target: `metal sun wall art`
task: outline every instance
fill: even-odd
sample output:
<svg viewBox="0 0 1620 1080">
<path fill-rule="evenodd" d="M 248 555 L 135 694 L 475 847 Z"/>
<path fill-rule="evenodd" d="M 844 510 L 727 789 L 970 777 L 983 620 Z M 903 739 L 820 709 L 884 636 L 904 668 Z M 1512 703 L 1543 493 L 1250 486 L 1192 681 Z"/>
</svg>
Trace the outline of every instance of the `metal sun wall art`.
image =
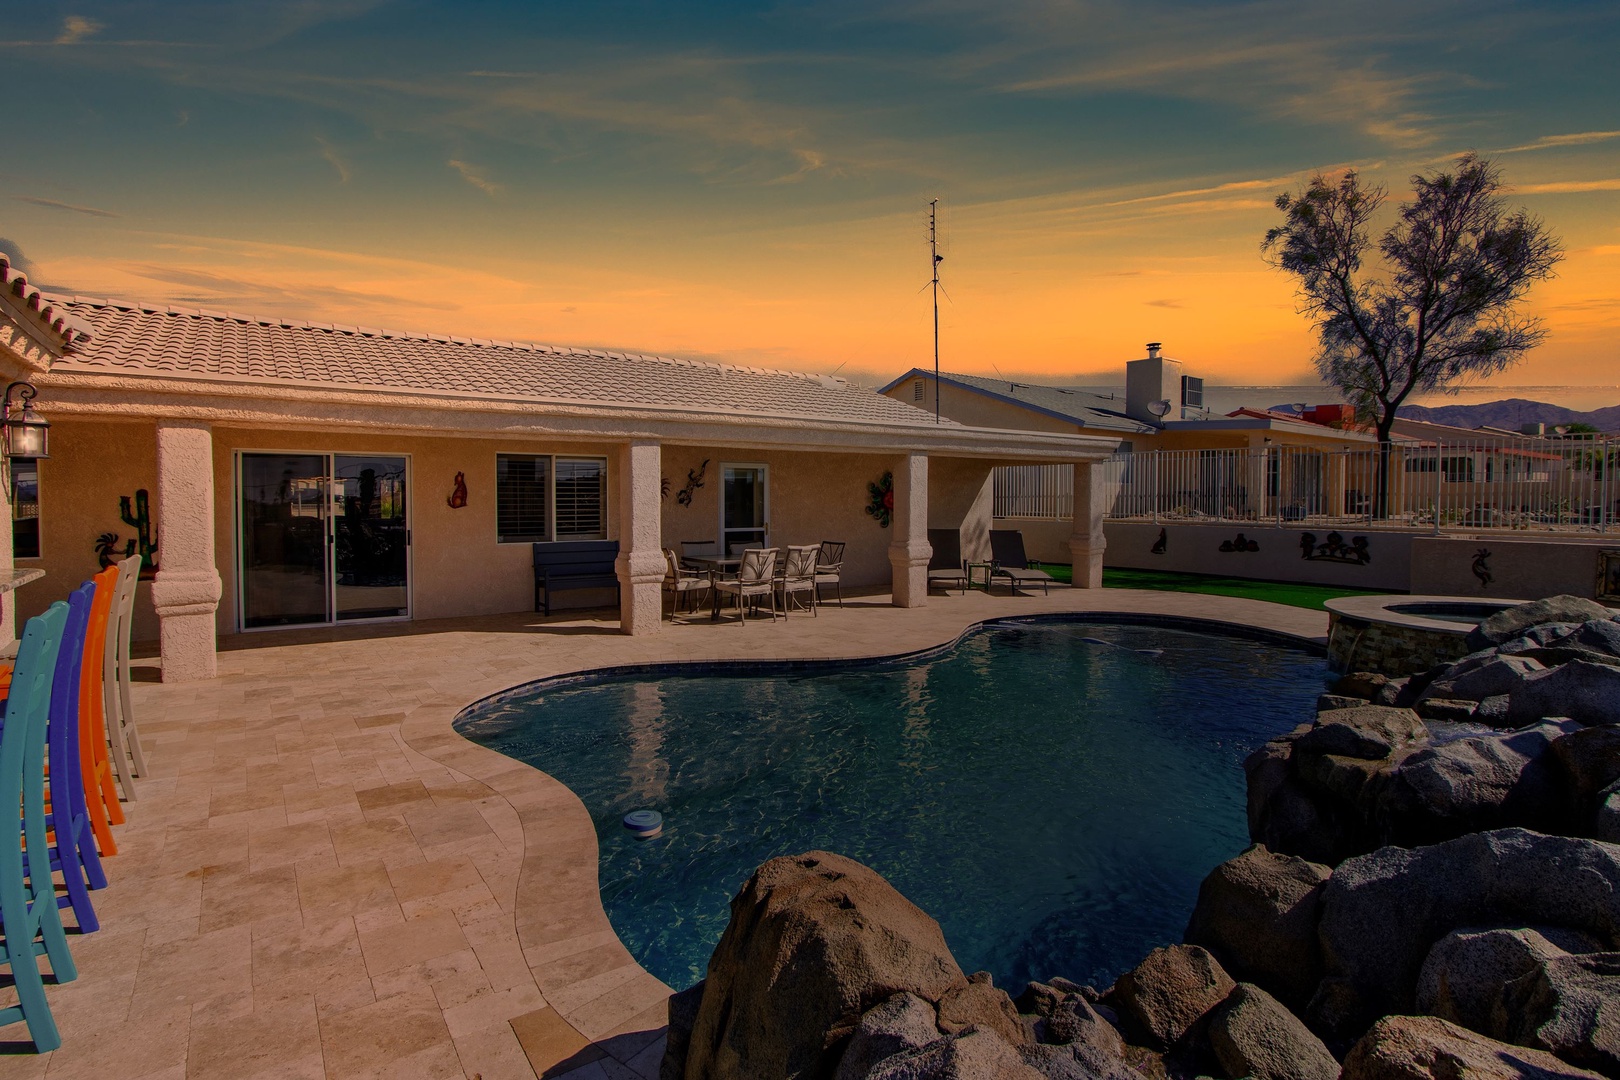
<svg viewBox="0 0 1620 1080">
<path fill-rule="evenodd" d="M 152 532 L 148 490 L 139 488 L 132 499 L 128 496 L 120 496 L 120 519 L 136 530 L 136 536 L 119 547 L 119 534 L 111 531 L 99 535 L 94 544 L 100 567 L 104 569 L 122 559 L 139 554 L 142 560 L 139 578 L 148 580 L 156 575 L 158 540 Z"/>
<path fill-rule="evenodd" d="M 1224 553 L 1241 552 L 1256 552 L 1260 550 L 1258 542 L 1247 538 L 1244 533 L 1238 533 L 1234 539 L 1223 541 L 1217 550 Z"/>
<path fill-rule="evenodd" d="M 869 498 L 866 513 L 874 518 L 882 528 L 890 527 L 894 505 L 893 480 L 892 472 L 885 472 L 879 480 L 868 484 Z"/>
<path fill-rule="evenodd" d="M 468 502 L 468 491 L 463 472 L 458 471 L 455 476 L 452 494 L 447 499 L 447 505 L 453 509 L 464 508 Z"/>
<path fill-rule="evenodd" d="M 1347 545 L 1342 534 L 1335 531 L 1328 534 L 1323 542 L 1318 544 L 1315 534 L 1307 532 L 1301 534 L 1301 556 L 1303 560 L 1333 562 L 1351 565 L 1365 565 L 1371 562 L 1368 537 L 1364 536 L 1354 536 Z"/>
</svg>

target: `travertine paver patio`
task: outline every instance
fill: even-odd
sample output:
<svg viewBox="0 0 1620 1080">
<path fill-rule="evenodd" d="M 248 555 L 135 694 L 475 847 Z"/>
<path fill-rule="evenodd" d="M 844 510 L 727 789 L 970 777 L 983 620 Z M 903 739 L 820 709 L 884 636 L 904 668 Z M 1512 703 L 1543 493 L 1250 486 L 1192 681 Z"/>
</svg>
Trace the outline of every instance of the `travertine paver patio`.
<svg viewBox="0 0 1620 1080">
<path fill-rule="evenodd" d="M 596 894 L 596 840 L 586 810 L 566 788 L 535 770 L 465 741 L 450 728 L 455 714 L 481 696 L 539 677 L 611 664 L 726 657 L 837 657 L 893 653 L 945 643 L 974 621 L 999 615 L 1075 610 L 1159 613 L 1257 625 L 1321 640 L 1326 614 L 1233 598 L 1060 588 L 1045 596 L 936 595 L 927 608 L 900 610 L 875 595 L 786 620 L 681 624 L 652 637 L 622 637 L 607 612 L 547 620 L 523 615 L 232 638 L 211 683 L 138 685 L 135 702 L 151 770 L 117 835 L 121 853 L 107 862 L 111 887 L 95 896 L 104 929 L 72 941 L 81 978 L 48 992 L 65 1040 L 61 1051 L 39 1057 L 23 1044 L 0 1060 L 0 1076 L 161 1078 L 570 1077 L 587 1080 L 657 1076 L 667 989 L 636 965 L 609 927 Z"/>
</svg>

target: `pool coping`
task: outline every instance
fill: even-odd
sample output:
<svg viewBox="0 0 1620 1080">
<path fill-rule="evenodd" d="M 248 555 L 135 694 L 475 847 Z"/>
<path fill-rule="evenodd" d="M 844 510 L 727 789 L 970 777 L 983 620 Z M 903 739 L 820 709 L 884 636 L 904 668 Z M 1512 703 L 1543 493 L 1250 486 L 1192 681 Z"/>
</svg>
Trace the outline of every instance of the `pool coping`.
<svg viewBox="0 0 1620 1080">
<path fill-rule="evenodd" d="M 476 706 L 552 679 L 590 677 L 609 669 L 633 670 L 709 663 L 736 664 L 737 660 L 692 658 L 670 657 L 563 672 L 501 673 L 434 696 L 404 716 L 400 736 L 411 749 L 487 786 L 511 806 L 522 826 L 523 846 L 514 907 L 515 930 L 521 952 L 547 1004 L 545 1021 L 564 1024 L 565 1038 L 548 1037 L 545 1044 L 568 1051 L 554 1062 L 539 1061 L 525 1040 L 536 1074 L 559 1075 L 607 1056 L 645 1075 L 656 1075 L 671 989 L 642 968 L 620 941 L 602 907 L 598 879 L 599 852 L 595 825 L 582 801 L 565 784 L 546 773 L 475 742 L 457 730 L 457 722 Z M 1249 637 L 1326 656 L 1326 635 L 1279 630 L 1272 622 L 1300 622 L 1319 614 L 1259 600 L 1128 590 L 1065 590 L 1042 605 L 1047 610 L 959 620 L 946 604 L 929 608 L 945 638 L 927 646 L 888 655 L 855 650 L 845 655 L 798 655 L 752 658 L 744 663 L 819 664 L 825 666 L 879 663 L 936 653 L 954 646 L 966 635 L 985 625 L 1056 621 L 1148 624 Z M 668 652 L 680 647 L 670 633 L 651 639 L 621 639 L 633 651 Z M 1206 609 L 1212 601 L 1232 610 L 1232 617 L 1186 614 L 1188 605 Z M 1123 603 L 1134 603 L 1136 610 L 1118 610 Z M 1037 599 L 1019 596 L 1020 605 Z"/>
<path fill-rule="evenodd" d="M 1440 605 L 1499 605 L 1502 610 L 1523 604 L 1529 601 L 1487 597 L 1477 598 L 1421 594 L 1388 594 L 1367 596 L 1347 596 L 1324 601 L 1330 614 L 1366 622 L 1449 634 L 1460 637 L 1466 636 L 1474 627 L 1461 623 L 1393 610 L 1395 606 Z"/>
</svg>

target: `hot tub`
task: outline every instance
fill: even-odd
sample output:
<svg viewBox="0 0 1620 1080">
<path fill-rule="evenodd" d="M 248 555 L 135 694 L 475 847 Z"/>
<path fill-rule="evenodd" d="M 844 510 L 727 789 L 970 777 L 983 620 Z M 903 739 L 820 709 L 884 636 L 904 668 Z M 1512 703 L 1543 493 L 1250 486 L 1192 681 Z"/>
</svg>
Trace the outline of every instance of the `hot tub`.
<svg viewBox="0 0 1620 1080">
<path fill-rule="evenodd" d="M 1462 597 L 1395 594 L 1345 597 L 1325 602 L 1330 615 L 1328 667 L 1335 672 L 1370 671 L 1394 677 L 1410 675 L 1459 658 L 1469 652 L 1464 638 L 1477 624 L 1493 614 L 1524 602 L 1510 599 L 1473 599 Z"/>
</svg>

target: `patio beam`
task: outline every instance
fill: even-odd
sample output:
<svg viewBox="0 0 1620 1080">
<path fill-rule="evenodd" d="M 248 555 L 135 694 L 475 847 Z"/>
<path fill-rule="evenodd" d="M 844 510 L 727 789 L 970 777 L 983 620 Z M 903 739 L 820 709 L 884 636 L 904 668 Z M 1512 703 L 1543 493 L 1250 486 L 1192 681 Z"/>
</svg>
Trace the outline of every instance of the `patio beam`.
<svg viewBox="0 0 1620 1080">
<path fill-rule="evenodd" d="M 892 605 L 907 608 L 926 606 L 928 597 L 927 568 L 933 551 L 927 540 L 928 510 L 928 456 L 924 453 L 910 453 L 901 458 L 893 472 L 893 504 L 892 520 L 893 538 L 888 552 L 892 570 Z"/>
<path fill-rule="evenodd" d="M 619 550 L 615 567 L 620 584 L 621 632 L 631 635 L 657 634 L 662 628 L 662 583 L 667 571 L 661 548 L 661 448 L 658 442 L 638 441 L 623 445 L 618 454 Z"/>
<path fill-rule="evenodd" d="M 215 513 L 212 440 L 210 425 L 188 421 L 162 420 L 157 425 L 158 518 L 156 532 L 159 542 L 157 562 L 159 568 L 152 589 L 153 602 L 160 620 L 161 676 L 164 683 L 210 679 L 216 676 L 215 618 L 223 587 L 215 562 Z"/>
<path fill-rule="evenodd" d="M 1075 587 L 1101 589 L 1105 546 L 1104 521 L 1108 507 L 1108 492 L 1104 468 L 1101 464 L 1078 464 L 1074 465 L 1073 524 L 1069 545 L 1072 556 L 1072 582 Z"/>
</svg>

